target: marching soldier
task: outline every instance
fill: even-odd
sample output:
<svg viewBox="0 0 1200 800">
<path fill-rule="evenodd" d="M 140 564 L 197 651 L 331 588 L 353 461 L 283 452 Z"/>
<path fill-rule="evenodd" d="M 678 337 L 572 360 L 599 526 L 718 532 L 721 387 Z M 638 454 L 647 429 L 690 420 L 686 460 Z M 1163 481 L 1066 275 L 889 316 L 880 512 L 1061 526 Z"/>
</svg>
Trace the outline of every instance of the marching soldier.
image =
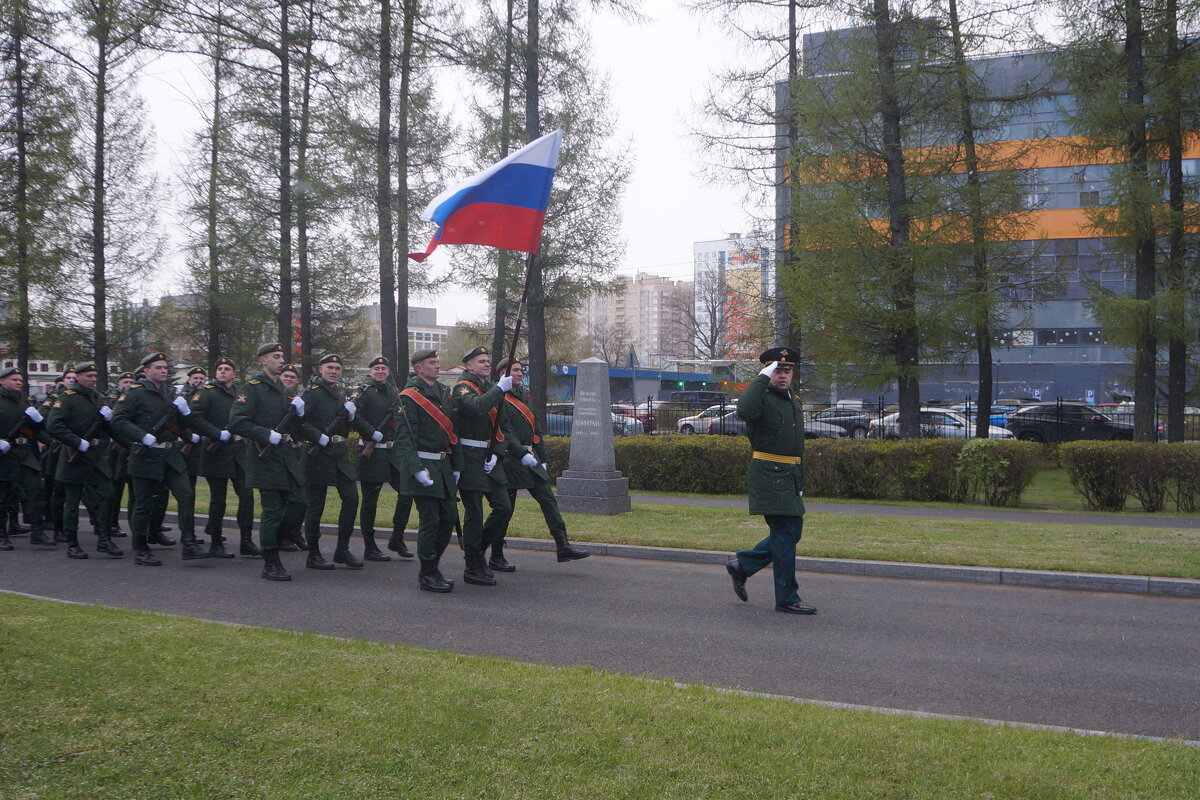
<svg viewBox="0 0 1200 800">
<path fill-rule="evenodd" d="M 237 499 L 236 517 L 240 535 L 240 555 L 247 557 L 261 557 L 261 551 L 252 539 L 254 510 L 253 493 L 247 484 L 243 462 L 244 440 L 227 429 L 236 394 L 235 383 L 238 371 L 232 361 L 225 357 L 218 357 L 214 366 L 214 378 L 194 394 L 192 427 L 209 441 L 196 449 L 202 452 L 199 474 L 206 478 L 210 494 L 206 532 L 210 538 L 209 552 L 216 558 L 233 558 L 233 554 L 225 549 L 222 532 L 229 486 L 231 482 Z"/>
<path fill-rule="evenodd" d="M 191 410 L 185 398 L 176 394 L 168 379 L 169 367 L 164 352 L 149 354 L 142 362 L 146 373 L 118 400 L 111 426 L 117 437 L 131 449 L 127 469 L 135 487 L 131 526 L 133 534 L 136 565 L 158 566 L 162 563 L 149 548 L 149 537 L 157 491 L 161 485 L 176 498 L 183 560 L 208 559 L 210 554 L 200 547 L 194 536 L 194 497 L 181 450 L 181 442 L 194 439 L 189 431 Z"/>
<path fill-rule="evenodd" d="M 462 475 L 459 486 L 464 508 L 463 530 L 466 566 L 464 582 L 492 587 L 496 582 L 483 553 L 494 542 L 500 542 L 502 559 L 502 539 L 512 514 L 512 504 L 508 491 L 505 468 L 497 468 L 502 455 L 519 459 L 523 453 L 512 440 L 503 397 L 513 384 L 512 376 L 501 376 L 494 386 L 489 379 L 491 359 L 487 348 L 477 347 L 463 357 L 465 370 L 453 390 L 453 421 L 462 449 Z M 486 496 L 490 507 L 490 513 L 485 523 L 483 519 L 483 501 Z M 490 443 L 496 431 L 494 446 Z M 497 561 L 507 566 L 507 561 Z"/>
<path fill-rule="evenodd" d="M 390 380 L 390 364 L 384 356 L 378 356 L 368 364 L 368 378 L 352 396 L 361 420 L 371 428 L 371 433 L 361 439 L 357 467 L 362 488 L 362 502 L 360 512 L 360 526 L 364 542 L 364 560 L 389 561 L 390 557 L 379 550 L 374 539 L 377 503 L 383 483 L 388 481 L 397 493 L 395 510 L 392 519 L 392 532 L 387 547 L 406 559 L 414 556 L 404 544 L 404 530 L 412 507 L 412 497 L 402 493 L 404 481 L 398 465 L 399 452 L 394 443 L 398 429 L 405 421 L 399 418 L 399 392 Z"/>
<path fill-rule="evenodd" d="M 748 473 L 749 511 L 750 515 L 763 515 L 771 533 L 751 549 L 737 552 L 726 565 L 736 596 L 744 602 L 748 599 L 745 585 L 747 578 L 770 564 L 773 568 L 776 612 L 811 615 L 817 610 L 800 602 L 795 571 L 796 546 L 801 535 L 805 509 L 803 500 L 804 472 L 803 468 L 804 424 L 799 404 L 790 390 L 794 366 L 798 363 L 800 353 L 789 347 L 775 347 L 761 354 L 760 361 L 766 365 L 744 391 L 737 403 L 737 416 L 746 421 L 752 452 Z"/>
<path fill-rule="evenodd" d="M 187 372 L 186 383 L 181 392 L 191 406 L 200 400 L 200 393 L 207 380 L 207 374 L 203 367 L 197 366 Z M 202 448 L 198 446 L 189 447 L 185 446 L 185 460 L 192 488 L 194 493 L 200 471 L 202 459 Z M 197 540 L 203 544 L 203 539 L 197 535 Z"/>
<path fill-rule="evenodd" d="M 291 580 L 278 555 L 279 534 L 300 524 L 305 511 L 304 478 L 300 447 L 305 446 L 294 438 L 301 426 L 295 423 L 304 417 L 305 403 L 301 397 L 290 397 L 280 379 L 285 363 L 284 346 L 277 343 L 264 345 L 257 351 L 261 370 L 240 387 L 231 409 L 228 428 L 230 432 L 252 442 L 243 456 L 248 486 L 259 490 L 261 508 L 260 541 L 264 563 L 262 578 L 275 581 Z"/>
<path fill-rule="evenodd" d="M 307 542 L 303 533 L 303 514 L 291 529 L 281 530 L 278 536 L 279 550 L 287 552 L 307 551 Z M 301 391 L 299 369 L 294 365 L 289 363 L 284 365 L 279 377 L 289 399 L 298 395 Z"/>
<path fill-rule="evenodd" d="M 419 516 L 417 555 L 420 562 L 419 589 L 443 594 L 452 591 L 454 582 L 444 578 L 438 566 L 457 520 L 456 490 L 461 468 L 461 457 L 453 424 L 447 413 L 451 410 L 449 392 L 438 380 L 440 365 L 436 350 L 417 351 L 411 359 L 415 373 L 400 394 L 402 401 L 402 422 L 398 424 L 396 441 L 400 448 L 400 461 L 407 482 L 402 493 L 413 497 Z"/>
<path fill-rule="evenodd" d="M 46 512 L 53 531 L 53 539 L 56 543 L 66 541 L 63 526 L 62 512 L 64 499 L 63 488 L 55 479 L 58 458 L 61 445 L 43 430 L 39 434 L 39 440 L 48 448 L 42 459 L 42 472 L 43 486 L 42 505 Z M 75 370 L 68 366 L 56 380 L 54 386 L 40 404 L 40 413 L 46 417 L 63 391 L 74 386 L 76 379 Z"/>
<path fill-rule="evenodd" d="M 36 443 L 38 433 L 44 423 L 44 417 L 24 391 L 26 374 L 16 366 L 0 371 L 0 438 L 0 483 L 0 507 L 6 520 L 9 510 L 18 506 L 22 499 L 28 502 L 27 519 L 30 523 L 30 544 L 44 547 L 55 547 L 55 541 L 45 535 L 43 528 L 43 497 L 40 472 L 41 468 Z M 0 551 L 13 550 L 6 527 L 0 531 Z"/>
<path fill-rule="evenodd" d="M 148 528 L 148 540 L 150 544 L 155 544 L 165 547 L 170 547 L 177 544 L 176 540 L 166 535 L 171 529 L 163 524 L 165 513 L 169 499 L 169 493 L 161 483 L 155 487 L 155 492 L 150 521 Z M 136 488 L 130 475 L 129 502 L 129 520 L 132 527 L 132 515 L 133 509 L 136 504 Z M 138 383 L 145 375 L 145 365 L 139 365 L 133 374 L 133 383 Z M 128 475 L 128 458 L 126 458 L 126 471 Z M 127 389 L 132 387 L 132 382 Z"/>
<path fill-rule="evenodd" d="M 76 366 L 76 385 L 64 391 L 54 403 L 47 420 L 47 431 L 64 446 L 57 463 L 55 480 L 64 486 L 63 525 L 68 544 L 67 555 L 73 559 L 87 559 L 89 555 L 80 548 L 78 537 L 80 499 L 96 519 L 97 551 L 113 557 L 121 557 L 125 554 L 110 539 L 107 522 L 111 518 L 112 488 L 112 468 L 109 455 L 111 434 L 110 424 L 113 414 L 104 397 L 95 390 L 98 374 L 97 367 L 93 362 Z"/>
<path fill-rule="evenodd" d="M 352 569 L 362 569 L 364 563 L 349 550 L 349 540 L 357 516 L 359 499 L 356 472 L 348 454 L 346 444 L 350 430 L 355 429 L 363 436 L 371 436 L 375 429 L 357 417 L 357 405 L 345 396 L 339 384 L 343 368 L 341 356 L 328 353 L 318 361 L 318 375 L 302 394 L 305 410 L 305 425 L 311 427 L 310 433 L 319 437 L 316 452 L 310 447 L 305 466 L 307 502 L 305 528 L 309 557 L 305 567 L 317 569 L 334 569 L 333 565 L 323 559 L 319 546 L 321 517 L 324 510 L 328 487 L 335 486 L 341 502 L 337 539 L 333 560 Z"/>
<path fill-rule="evenodd" d="M 504 465 L 508 482 L 508 490 L 514 508 L 519 489 L 526 489 L 539 505 L 550 532 L 556 544 L 557 560 L 561 562 L 586 558 L 591 554 L 587 550 L 574 547 L 567 538 L 565 523 L 560 513 L 547 470 L 548 457 L 542 439 L 543 435 L 536 417 L 529 406 L 529 390 L 523 386 L 524 368 L 521 360 L 513 360 L 509 372 L 513 380 L 513 387 L 504 397 L 512 412 L 508 416 L 513 440 L 524 452 L 519 461 L 505 458 Z M 511 571 L 515 569 L 503 556 L 503 534 L 492 541 L 489 565 L 496 571 Z M 498 370 L 503 374 L 509 366 L 507 357 L 498 364 Z"/>
<path fill-rule="evenodd" d="M 123 496 L 127 487 L 130 487 L 130 505 L 132 509 L 132 492 L 130 479 L 128 475 L 128 449 L 120 445 L 114 437 L 110 446 L 110 455 L 113 471 L 113 496 L 110 517 L 107 521 L 110 537 L 119 538 L 128 535 L 119 526 L 119 518 Z M 120 397 L 134 382 L 134 375 L 130 372 L 124 372 L 113 382 L 106 396 L 110 408 L 114 408 Z"/>
</svg>

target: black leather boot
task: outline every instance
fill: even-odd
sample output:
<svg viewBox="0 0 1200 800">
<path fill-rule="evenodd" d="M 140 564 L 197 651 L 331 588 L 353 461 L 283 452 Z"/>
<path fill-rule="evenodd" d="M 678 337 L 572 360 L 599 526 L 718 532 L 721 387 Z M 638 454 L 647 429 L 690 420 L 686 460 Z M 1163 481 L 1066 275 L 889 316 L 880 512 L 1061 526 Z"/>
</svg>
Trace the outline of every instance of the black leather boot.
<svg viewBox="0 0 1200 800">
<path fill-rule="evenodd" d="M 110 536 L 113 538 L 124 538 L 128 536 L 127 532 L 120 528 L 119 525 L 114 525 L 109 527 Z"/>
<path fill-rule="evenodd" d="M 301 526 L 299 526 L 289 535 L 294 545 L 300 550 L 308 550 L 308 542 Z"/>
<path fill-rule="evenodd" d="M 484 586 L 496 586 L 495 577 L 489 575 L 482 552 L 468 550 L 464 557 L 466 567 L 463 576 L 464 581 L 469 584 Z"/>
<path fill-rule="evenodd" d="M 322 555 L 319 546 L 319 535 L 315 535 L 308 543 L 308 554 L 305 565 L 308 569 L 327 570 L 331 570 L 335 569 L 334 564 L 325 560 Z"/>
<path fill-rule="evenodd" d="M 101 527 L 97 532 L 97 552 L 106 554 L 115 558 L 119 558 L 124 556 L 124 552 L 120 549 L 112 542 L 110 531 L 107 527 Z"/>
<path fill-rule="evenodd" d="M 61 527 L 56 527 L 53 532 L 53 538 L 52 540 L 54 544 L 65 543 L 68 541 L 66 533 L 62 529 Z M 48 536 L 43 538 L 49 538 Z"/>
<path fill-rule="evenodd" d="M 244 557 L 257 558 L 263 557 L 263 550 L 258 547 L 253 541 L 251 531 L 242 531 L 240 534 L 240 547 L 239 549 L 240 555 Z"/>
<path fill-rule="evenodd" d="M 236 556 L 225 548 L 223 535 L 219 533 L 210 534 L 209 556 L 213 558 L 226 559 L 230 559 Z"/>
<path fill-rule="evenodd" d="M 362 569 L 364 565 L 362 561 L 349 550 L 349 532 L 343 533 L 339 532 L 333 558 L 334 564 L 342 564 L 351 569 Z"/>
<path fill-rule="evenodd" d="M 277 549 L 265 549 L 260 551 L 264 562 L 263 570 L 261 576 L 263 579 L 275 581 L 290 581 L 291 577 L 284 567 L 279 557 Z"/>
<path fill-rule="evenodd" d="M 161 566 L 162 562 L 153 553 L 149 548 L 147 540 L 134 537 L 134 564 L 144 566 Z"/>
<path fill-rule="evenodd" d="M 31 531 L 31 527 L 21 526 L 19 522 L 19 517 L 17 512 L 12 512 L 9 517 L 7 529 L 8 535 L 17 536 L 27 534 Z"/>
<path fill-rule="evenodd" d="M 207 559 L 211 557 L 211 553 L 207 550 L 199 543 L 191 530 L 181 530 L 182 556 L 183 560 L 190 560 Z"/>
<path fill-rule="evenodd" d="M 0 551 L 10 551 L 14 549 L 14 547 L 9 539 L 9 534 L 5 531 L 0 531 Z"/>
<path fill-rule="evenodd" d="M 165 535 L 161 530 L 153 531 L 148 534 L 148 543 L 155 544 L 166 547 L 173 546 L 177 544 L 176 540 Z M 168 527 L 166 530 L 170 530 Z"/>
<path fill-rule="evenodd" d="M 53 539 L 47 536 L 41 528 L 41 527 L 35 524 L 32 529 L 30 535 L 30 544 L 43 547 L 56 547 L 58 532 Z M 64 533 L 63 535 L 63 541 L 67 541 Z"/>
<path fill-rule="evenodd" d="M 421 590 L 439 593 L 448 593 L 452 591 L 453 585 L 442 577 L 436 560 L 429 561 L 420 560 L 419 586 Z"/>
<path fill-rule="evenodd" d="M 390 561 L 391 557 L 383 553 L 378 547 L 373 532 L 363 531 L 362 536 L 364 543 L 363 561 L 385 562 Z"/>
<path fill-rule="evenodd" d="M 76 532 L 69 532 L 67 535 L 67 557 L 71 559 L 84 560 L 89 558 L 88 554 L 80 547 Z"/>
<path fill-rule="evenodd" d="M 590 555 L 589 551 L 575 547 L 569 542 L 565 529 L 557 531 L 552 531 L 551 534 L 557 546 L 557 562 L 563 562 L 586 558 Z"/>
<path fill-rule="evenodd" d="M 388 541 L 387 548 L 395 552 L 402 558 L 414 558 L 414 553 L 407 548 L 404 537 L 404 531 L 394 531 Z"/>
<path fill-rule="evenodd" d="M 492 542 L 491 547 L 491 554 L 487 564 L 495 571 L 507 573 L 516 571 L 516 566 L 506 560 L 503 553 L 504 542 L 503 538 Z"/>
</svg>

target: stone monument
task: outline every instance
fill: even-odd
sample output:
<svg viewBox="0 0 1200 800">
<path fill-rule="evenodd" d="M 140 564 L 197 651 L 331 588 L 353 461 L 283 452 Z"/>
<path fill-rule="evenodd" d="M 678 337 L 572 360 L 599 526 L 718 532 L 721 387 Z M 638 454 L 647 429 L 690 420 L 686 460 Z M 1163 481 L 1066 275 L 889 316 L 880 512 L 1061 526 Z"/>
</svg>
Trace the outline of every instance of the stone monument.
<svg viewBox="0 0 1200 800">
<path fill-rule="evenodd" d="M 568 512 L 610 515 L 631 511 L 628 482 L 615 467 L 615 454 L 613 442 L 613 427 L 607 362 L 593 356 L 578 363 L 569 463 L 569 468 L 557 479 L 556 490 L 559 507 Z"/>
</svg>

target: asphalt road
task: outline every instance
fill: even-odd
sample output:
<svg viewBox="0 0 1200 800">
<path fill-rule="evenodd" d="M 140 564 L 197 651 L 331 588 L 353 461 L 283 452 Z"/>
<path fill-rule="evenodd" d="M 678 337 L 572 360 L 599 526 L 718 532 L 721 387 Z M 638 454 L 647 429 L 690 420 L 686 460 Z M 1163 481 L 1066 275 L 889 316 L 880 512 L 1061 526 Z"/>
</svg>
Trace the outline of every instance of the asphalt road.
<svg viewBox="0 0 1200 800">
<path fill-rule="evenodd" d="M 0 553 L 0 588 L 54 598 L 387 641 L 559 665 L 587 665 L 624 672 L 820 700 L 1098 730 L 1200 740 L 1200 600 L 801 573 L 801 596 L 821 610 L 814 618 L 774 613 L 769 571 L 750 579 L 750 604 L 738 602 L 722 567 L 597 556 L 578 562 L 558 565 L 552 553 L 512 550 L 510 556 L 520 569 L 492 589 L 458 584 L 450 596 L 419 592 L 416 562 L 369 563 L 365 570 L 305 571 L 302 554 L 282 554 L 295 580 L 281 584 L 260 580 L 261 560 L 181 561 L 176 548 L 162 549 L 163 568 L 135 567 L 130 559 L 70 561 L 62 551 L 31 550 L 26 538 L 18 538 L 16 551 Z M 461 556 L 452 543 L 445 564 L 447 577 L 461 578 Z M 91 534 L 83 534 L 84 547 L 93 548 Z"/>
</svg>

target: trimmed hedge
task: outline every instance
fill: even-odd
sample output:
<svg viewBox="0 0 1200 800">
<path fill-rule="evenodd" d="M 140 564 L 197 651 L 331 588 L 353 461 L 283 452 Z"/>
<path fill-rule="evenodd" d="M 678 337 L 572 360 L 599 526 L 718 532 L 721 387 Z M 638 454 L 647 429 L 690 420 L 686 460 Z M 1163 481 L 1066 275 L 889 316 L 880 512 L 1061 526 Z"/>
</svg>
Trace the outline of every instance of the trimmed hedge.
<svg viewBox="0 0 1200 800">
<path fill-rule="evenodd" d="M 992 506 L 1018 506 L 1024 490 L 1030 485 L 1038 470 L 1043 448 L 1036 443 L 994 439 L 974 439 L 966 442 L 960 452 L 956 467 L 965 498 Z"/>
<path fill-rule="evenodd" d="M 1131 495 L 1140 501 L 1145 511 L 1152 512 L 1163 510 L 1169 497 L 1174 499 L 1177 511 L 1195 511 L 1200 497 L 1200 445 L 1192 443 L 1164 443 L 1079 441 L 1060 445 L 1059 457 L 1073 484 L 1081 492 L 1090 510 L 1122 511 Z"/>
</svg>

